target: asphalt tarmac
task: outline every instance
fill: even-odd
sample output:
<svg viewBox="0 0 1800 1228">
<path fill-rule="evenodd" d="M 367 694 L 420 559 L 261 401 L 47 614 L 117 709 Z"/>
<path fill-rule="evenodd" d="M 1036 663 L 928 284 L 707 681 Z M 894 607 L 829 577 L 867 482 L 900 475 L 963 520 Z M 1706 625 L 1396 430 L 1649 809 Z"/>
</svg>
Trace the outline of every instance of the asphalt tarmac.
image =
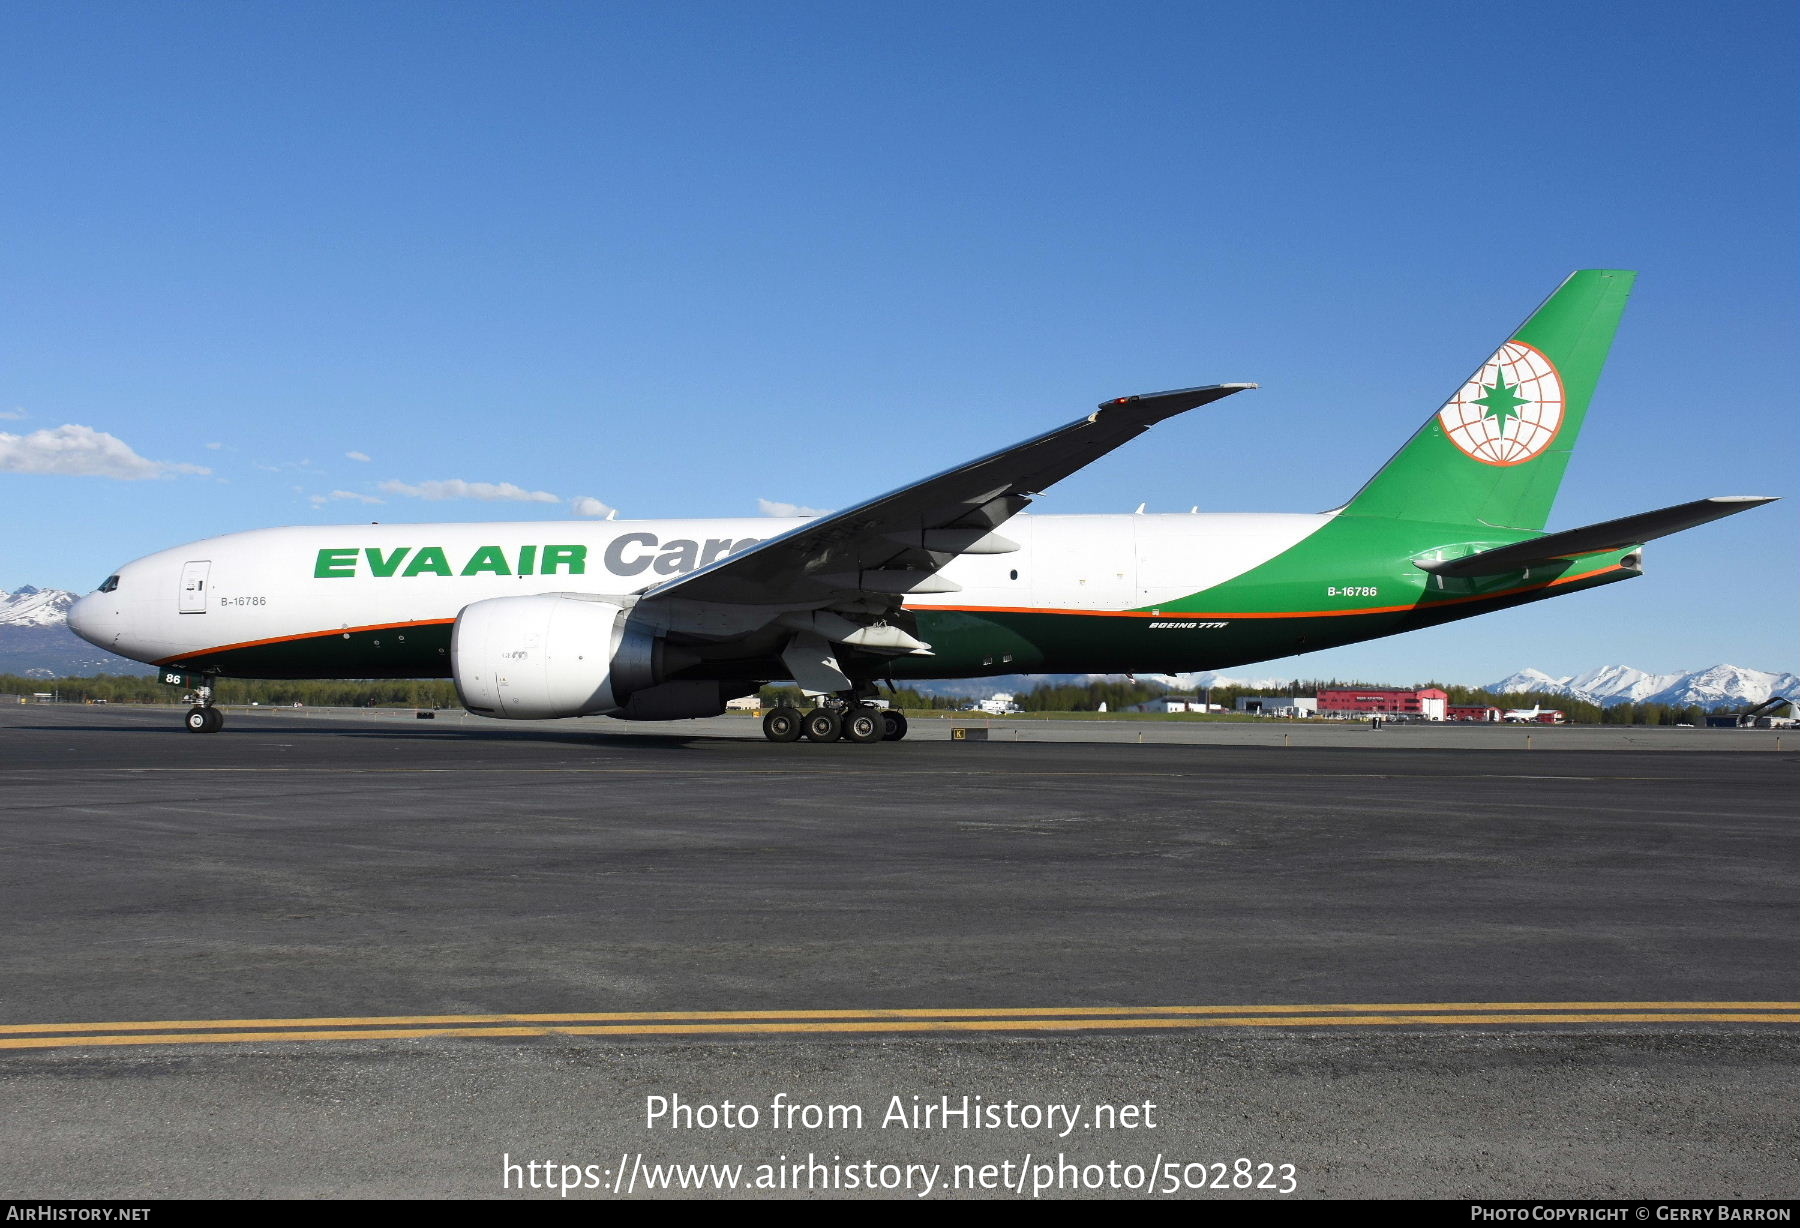
<svg viewBox="0 0 1800 1228">
<path fill-rule="evenodd" d="M 169 709 L 29 707 L 0 711 L 0 975 L 0 1192 L 27 1197 L 559 1195 L 507 1185 L 506 1159 L 570 1164 L 601 1198 L 665 1160 L 754 1164 L 816 1155 L 802 1195 L 847 1194 L 846 1164 L 941 1165 L 931 1196 L 1030 1197 L 1051 1154 L 1072 1163 L 1041 1196 L 1143 1196 L 1115 1182 L 1171 1162 L 1166 1196 L 1790 1197 L 1800 1165 L 1794 1115 L 1800 1035 L 1795 754 L 1566 746 L 1555 755 L 1362 739 L 1321 746 L 1012 742 L 768 746 L 738 726 L 619 734 L 578 727 L 234 713 L 222 735 L 187 734 Z M 924 1103 L 1157 1105 L 1154 1125 L 880 1127 L 892 1096 Z M 645 1097 L 774 1107 L 777 1099 L 864 1109 L 861 1126 L 647 1126 Z M 1293 1192 L 1230 1186 L 1237 1158 L 1274 1165 L 1294 1164 Z M 1225 1163 L 1226 1188 L 1191 1189 L 1197 1163 Z M 1032 1175 L 980 1189 L 987 1163 Z M 1125 1166 L 1096 1189 L 1083 1183 L 1111 1159 Z M 959 1163 L 976 1189 L 945 1188 Z"/>
</svg>

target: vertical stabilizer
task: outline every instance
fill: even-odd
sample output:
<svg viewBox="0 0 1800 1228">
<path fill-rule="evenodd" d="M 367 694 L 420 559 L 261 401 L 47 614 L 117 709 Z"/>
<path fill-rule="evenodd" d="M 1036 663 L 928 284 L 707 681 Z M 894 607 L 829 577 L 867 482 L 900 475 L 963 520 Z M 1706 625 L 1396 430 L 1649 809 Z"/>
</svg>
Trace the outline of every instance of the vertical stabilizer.
<svg viewBox="0 0 1800 1228">
<path fill-rule="evenodd" d="M 1636 275 L 1623 270 L 1584 270 L 1573 273 L 1425 424 L 1344 509 L 1345 514 L 1537 530 L 1544 528 Z"/>
</svg>

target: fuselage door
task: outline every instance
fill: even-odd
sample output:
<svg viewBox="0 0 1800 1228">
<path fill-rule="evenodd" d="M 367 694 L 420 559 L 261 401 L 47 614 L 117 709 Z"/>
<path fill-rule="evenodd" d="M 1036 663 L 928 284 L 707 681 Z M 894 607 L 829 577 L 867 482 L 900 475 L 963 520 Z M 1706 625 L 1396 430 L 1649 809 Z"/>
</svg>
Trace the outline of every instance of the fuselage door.
<svg viewBox="0 0 1800 1228">
<path fill-rule="evenodd" d="M 179 613 L 204 613 L 207 609 L 207 582 L 211 561 L 187 561 L 182 568 Z"/>
</svg>

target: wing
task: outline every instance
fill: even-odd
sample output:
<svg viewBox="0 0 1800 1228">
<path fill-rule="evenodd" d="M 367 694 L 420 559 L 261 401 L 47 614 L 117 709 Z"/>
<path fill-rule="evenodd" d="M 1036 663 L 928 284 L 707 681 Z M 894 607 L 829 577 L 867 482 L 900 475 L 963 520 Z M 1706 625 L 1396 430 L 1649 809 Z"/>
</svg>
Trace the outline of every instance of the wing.
<svg viewBox="0 0 1800 1228">
<path fill-rule="evenodd" d="M 649 590 L 637 602 L 633 615 L 709 660 L 778 661 L 809 693 L 841 692 L 884 657 L 929 653 L 901 609 L 906 595 L 956 591 L 960 587 L 937 572 L 960 554 L 998 554 L 1018 548 L 995 531 L 1045 489 L 1168 418 L 1257 385 L 1239 383 L 1116 398 L 1083 419 L 799 527 Z"/>
<path fill-rule="evenodd" d="M 1045 489 L 1172 416 L 1257 385 L 1240 383 L 1123 397 L 1105 403 L 1086 418 L 806 524 L 648 591 L 642 601 L 672 600 L 823 607 L 839 600 L 875 595 L 898 599 L 908 594 L 953 591 L 956 586 L 935 574 L 950 559 L 962 553 L 1001 553 L 1014 547 L 993 531 Z"/>
</svg>

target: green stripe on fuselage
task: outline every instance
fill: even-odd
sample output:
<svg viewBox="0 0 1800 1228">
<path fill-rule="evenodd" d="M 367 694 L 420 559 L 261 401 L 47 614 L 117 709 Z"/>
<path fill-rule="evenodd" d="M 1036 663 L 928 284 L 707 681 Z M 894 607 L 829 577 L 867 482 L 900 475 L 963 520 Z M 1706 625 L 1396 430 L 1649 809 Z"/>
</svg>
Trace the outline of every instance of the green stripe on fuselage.
<svg viewBox="0 0 1800 1228">
<path fill-rule="evenodd" d="M 1414 560 L 1455 558 L 1536 538 L 1541 534 L 1473 525 L 1403 521 L 1339 514 L 1289 549 L 1232 579 L 1191 595 L 1138 610 L 1201 614 L 1235 613 L 1300 614 L 1438 604 L 1499 592 L 1525 584 L 1547 582 L 1569 572 L 1569 568 L 1488 578 L 1477 583 L 1439 579 L 1422 570 Z M 1615 562 L 1624 552 L 1593 556 L 1596 568 Z"/>
<path fill-rule="evenodd" d="M 1343 612 L 1318 613 L 1329 606 L 1315 602 L 1308 612 L 1266 612 L 1254 617 L 1233 616 L 1249 611 L 1241 602 L 1231 611 L 1198 601 L 1202 594 L 1163 605 L 1156 616 L 1142 617 L 1060 612 L 918 610 L 919 637 L 933 645 L 932 657 L 901 657 L 881 667 L 879 674 L 905 680 L 1017 673 L 1181 673 L 1233 667 L 1368 640 L 1484 614 L 1626 579 L 1640 573 L 1616 566 L 1619 555 L 1605 555 L 1535 572 L 1527 582 L 1521 574 L 1482 580 L 1479 591 L 1433 597 L 1394 609 L 1369 608 L 1379 599 L 1347 602 Z M 1583 577 L 1553 583 L 1561 575 Z"/>
</svg>

